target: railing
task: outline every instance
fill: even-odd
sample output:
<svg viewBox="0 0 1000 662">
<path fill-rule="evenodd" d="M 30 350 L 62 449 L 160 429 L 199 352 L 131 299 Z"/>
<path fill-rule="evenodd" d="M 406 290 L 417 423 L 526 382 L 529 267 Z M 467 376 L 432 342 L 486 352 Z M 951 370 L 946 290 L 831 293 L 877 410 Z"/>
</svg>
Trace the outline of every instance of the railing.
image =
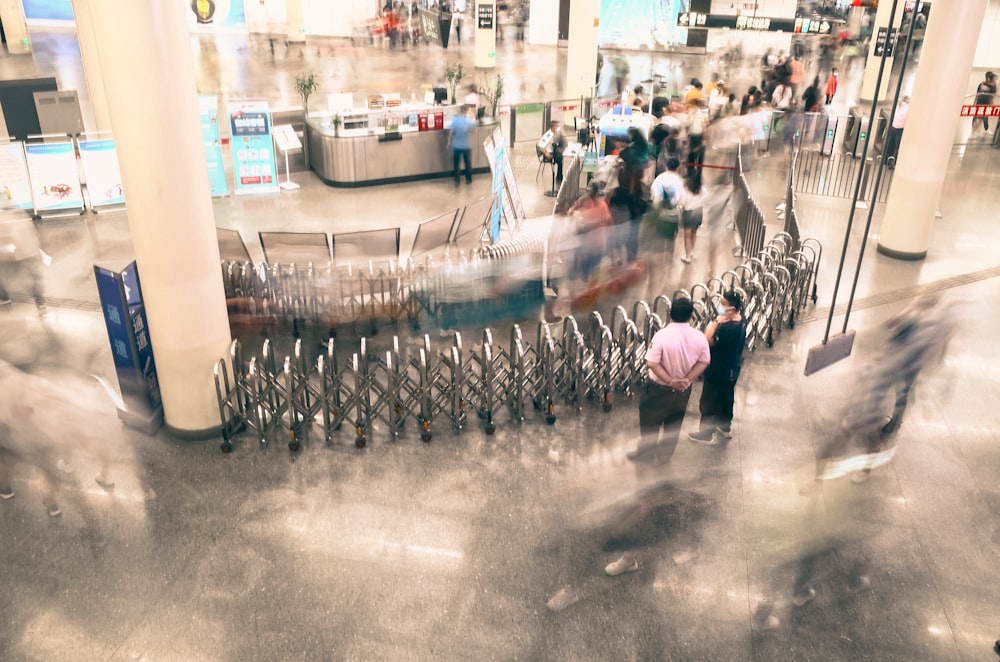
<svg viewBox="0 0 1000 662">
<path fill-rule="evenodd" d="M 770 346 L 785 324 L 793 325 L 796 315 L 808 304 L 819 261 L 818 242 L 806 240 L 794 251 L 792 237 L 782 232 L 739 266 L 711 280 L 648 302 L 636 301 L 630 308 L 616 307 L 607 325 L 598 311 L 580 320 L 568 316 L 557 324 L 538 323 L 533 344 L 526 341 L 521 325 L 512 326 L 506 347 L 494 341 L 493 330 L 485 328 L 474 351 L 466 348 L 460 332 L 445 346 L 435 351 L 427 334 L 420 337 L 414 350 L 394 335 L 390 348 L 378 355 L 371 354 L 367 337 L 345 351 L 331 336 L 314 366 L 306 363 L 301 338 L 296 342 L 293 355 L 277 362 L 270 341 L 265 341 L 260 354 L 245 362 L 241 343 L 234 341 L 229 359 L 216 362 L 215 377 L 225 453 L 233 450 L 236 429 L 249 429 L 264 446 L 276 429 L 287 433 L 289 449 L 299 450 L 302 437 L 318 422 L 327 445 L 333 442 L 346 419 L 354 432 L 354 444 L 362 448 L 375 430 L 395 438 L 411 424 L 427 442 L 440 422 L 462 430 L 473 412 L 488 435 L 502 422 L 519 423 L 537 409 L 548 424 L 554 424 L 562 409 L 579 412 L 588 401 L 600 404 L 602 411 L 611 411 L 615 394 L 631 395 L 647 378 L 645 352 L 651 337 L 667 321 L 672 298 L 685 297 L 694 301 L 694 325 L 706 327 L 723 293 L 733 287 L 743 295 L 748 347 L 753 352 L 762 342 Z M 435 309 L 438 286 L 428 267 L 409 267 L 393 273 L 373 266 L 346 279 L 344 287 L 365 291 L 381 289 L 390 277 L 392 297 L 376 301 L 356 292 L 332 296 L 303 281 L 322 281 L 329 272 L 287 270 L 273 264 L 282 287 L 255 282 L 236 293 L 258 297 L 262 306 L 273 311 L 308 311 L 319 319 L 331 318 L 331 305 L 360 317 L 397 304 L 399 314 Z M 516 255 L 532 254 L 530 245 L 510 251 Z"/>
<path fill-rule="evenodd" d="M 756 254 L 763 248 L 766 231 L 766 226 L 762 210 L 751 194 L 744 172 L 742 152 L 742 145 L 738 145 L 737 149 L 736 164 L 733 177 L 733 221 L 738 237 L 740 245 L 734 249 L 734 255 L 741 256 Z"/>
</svg>

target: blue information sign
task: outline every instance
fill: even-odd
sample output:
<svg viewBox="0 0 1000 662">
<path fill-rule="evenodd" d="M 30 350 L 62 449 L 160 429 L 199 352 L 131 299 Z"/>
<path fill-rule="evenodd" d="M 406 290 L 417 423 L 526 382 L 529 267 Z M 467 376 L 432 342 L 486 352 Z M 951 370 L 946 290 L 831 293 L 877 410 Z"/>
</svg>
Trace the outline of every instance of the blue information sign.
<svg viewBox="0 0 1000 662">
<path fill-rule="evenodd" d="M 235 186 L 237 193 L 272 191 L 278 190 L 271 132 L 271 118 L 267 102 L 259 101 L 234 102 L 228 105 Z"/>
<path fill-rule="evenodd" d="M 218 120 L 218 101 L 216 95 L 199 95 L 199 108 L 203 142 L 205 150 L 212 196 L 225 196 L 229 194 L 228 183 L 225 172 Z"/>
<path fill-rule="evenodd" d="M 127 410 L 119 414 L 128 423 L 138 423 L 140 427 L 151 433 L 158 429 L 162 416 L 162 404 L 136 263 L 132 262 L 119 272 L 94 265 L 94 271 L 120 390 Z"/>
</svg>

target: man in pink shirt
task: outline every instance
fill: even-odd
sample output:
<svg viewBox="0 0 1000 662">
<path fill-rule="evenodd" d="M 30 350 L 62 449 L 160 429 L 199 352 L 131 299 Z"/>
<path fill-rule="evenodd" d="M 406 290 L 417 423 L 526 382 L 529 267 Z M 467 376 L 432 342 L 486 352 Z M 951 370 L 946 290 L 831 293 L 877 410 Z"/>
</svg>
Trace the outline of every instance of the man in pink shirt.
<svg viewBox="0 0 1000 662">
<path fill-rule="evenodd" d="M 640 429 L 641 438 L 637 449 L 627 456 L 632 461 L 668 461 L 679 439 L 681 423 L 690 397 L 692 382 L 702 374 L 710 363 L 710 349 L 705 335 L 689 324 L 694 309 L 690 299 L 677 299 L 671 304 L 669 324 L 654 335 L 646 355 L 649 379 L 639 405 Z"/>
</svg>

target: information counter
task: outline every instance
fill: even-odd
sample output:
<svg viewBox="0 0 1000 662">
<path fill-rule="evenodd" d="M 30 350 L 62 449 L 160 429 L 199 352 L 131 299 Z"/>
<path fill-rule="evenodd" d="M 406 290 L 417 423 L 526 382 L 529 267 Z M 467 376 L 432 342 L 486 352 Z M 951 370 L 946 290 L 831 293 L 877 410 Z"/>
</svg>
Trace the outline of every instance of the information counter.
<svg viewBox="0 0 1000 662">
<path fill-rule="evenodd" d="M 328 185 L 340 187 L 356 187 L 449 176 L 452 172 L 452 152 L 448 145 L 450 118 L 455 113 L 453 108 L 441 129 L 420 130 L 415 126 L 400 124 L 397 131 L 387 131 L 383 128 L 334 128 L 330 116 L 309 116 L 306 121 L 305 130 L 311 168 Z M 489 172 L 489 164 L 482 144 L 496 127 L 496 123 L 482 124 L 477 123 L 472 138 L 472 168 L 475 173 Z"/>
</svg>

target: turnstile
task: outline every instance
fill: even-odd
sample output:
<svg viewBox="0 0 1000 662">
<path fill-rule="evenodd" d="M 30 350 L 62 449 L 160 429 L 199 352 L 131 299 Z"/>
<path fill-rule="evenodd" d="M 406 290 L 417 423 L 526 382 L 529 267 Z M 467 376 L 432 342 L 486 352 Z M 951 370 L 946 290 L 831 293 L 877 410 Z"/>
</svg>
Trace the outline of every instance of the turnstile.
<svg viewBox="0 0 1000 662">
<path fill-rule="evenodd" d="M 864 152 L 866 143 L 870 140 L 874 140 L 873 134 L 881 134 L 886 123 L 882 115 L 876 117 L 874 130 L 869 130 L 869 119 L 860 107 L 855 106 L 851 108 L 847 117 L 847 122 L 844 136 L 843 147 L 844 152 L 855 158 L 861 157 Z"/>
</svg>

